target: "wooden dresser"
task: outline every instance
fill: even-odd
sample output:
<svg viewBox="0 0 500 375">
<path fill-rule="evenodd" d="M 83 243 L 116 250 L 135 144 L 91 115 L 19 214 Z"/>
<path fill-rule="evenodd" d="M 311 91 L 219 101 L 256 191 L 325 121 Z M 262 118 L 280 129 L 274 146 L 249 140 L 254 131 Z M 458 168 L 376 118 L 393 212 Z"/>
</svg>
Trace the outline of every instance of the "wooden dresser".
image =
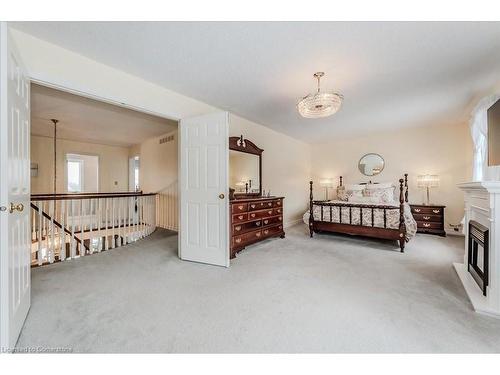
<svg viewBox="0 0 500 375">
<path fill-rule="evenodd" d="M 234 258 L 237 253 L 242 250 L 248 245 L 261 241 L 268 238 L 278 236 L 284 239 L 285 235 L 283 228 L 283 201 L 284 197 L 270 197 L 262 198 L 252 198 L 236 199 L 230 201 L 231 219 L 231 258 Z"/>
<path fill-rule="evenodd" d="M 446 236 L 446 233 L 444 229 L 444 214 L 445 206 L 439 205 L 425 205 L 411 204 L 411 211 L 413 216 L 417 223 L 417 232 L 420 233 L 436 234 L 442 236 Z"/>
</svg>

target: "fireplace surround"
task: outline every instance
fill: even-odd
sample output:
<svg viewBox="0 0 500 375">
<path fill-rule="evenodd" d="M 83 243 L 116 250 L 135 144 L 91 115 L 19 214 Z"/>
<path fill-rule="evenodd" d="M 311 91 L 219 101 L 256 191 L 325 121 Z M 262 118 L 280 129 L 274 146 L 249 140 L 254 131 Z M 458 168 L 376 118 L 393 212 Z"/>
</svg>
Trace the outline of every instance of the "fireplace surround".
<svg viewBox="0 0 500 375">
<path fill-rule="evenodd" d="M 464 192 L 465 212 L 465 238 L 464 259 L 463 263 L 454 263 L 454 267 L 476 312 L 487 314 L 495 317 L 500 318 L 500 181 L 484 181 L 458 184 L 459 188 Z"/>
</svg>

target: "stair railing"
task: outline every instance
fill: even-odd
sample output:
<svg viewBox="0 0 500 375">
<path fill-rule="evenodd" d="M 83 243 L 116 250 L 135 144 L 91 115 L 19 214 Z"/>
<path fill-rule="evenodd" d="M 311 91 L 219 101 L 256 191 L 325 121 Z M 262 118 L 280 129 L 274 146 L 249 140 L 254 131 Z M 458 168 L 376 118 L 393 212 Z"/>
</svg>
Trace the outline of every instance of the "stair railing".
<svg viewBox="0 0 500 375">
<path fill-rule="evenodd" d="M 32 225 L 32 265 L 37 266 L 80 257 L 114 248 L 136 241 L 149 235 L 156 229 L 156 194 L 132 193 L 125 193 L 43 194 L 32 195 L 31 201 Z"/>
</svg>

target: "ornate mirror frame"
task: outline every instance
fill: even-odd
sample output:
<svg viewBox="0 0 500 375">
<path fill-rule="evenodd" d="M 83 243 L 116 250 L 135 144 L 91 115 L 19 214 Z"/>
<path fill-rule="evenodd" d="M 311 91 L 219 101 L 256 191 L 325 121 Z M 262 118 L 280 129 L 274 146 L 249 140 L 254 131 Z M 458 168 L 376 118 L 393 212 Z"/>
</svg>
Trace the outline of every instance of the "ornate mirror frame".
<svg viewBox="0 0 500 375">
<path fill-rule="evenodd" d="M 229 149 L 234 151 L 238 151 L 259 156 L 259 193 L 235 193 L 236 200 L 237 199 L 252 197 L 257 197 L 262 195 L 262 154 L 264 150 L 255 145 L 252 141 L 243 138 L 243 134 L 239 137 L 229 137 Z"/>
</svg>

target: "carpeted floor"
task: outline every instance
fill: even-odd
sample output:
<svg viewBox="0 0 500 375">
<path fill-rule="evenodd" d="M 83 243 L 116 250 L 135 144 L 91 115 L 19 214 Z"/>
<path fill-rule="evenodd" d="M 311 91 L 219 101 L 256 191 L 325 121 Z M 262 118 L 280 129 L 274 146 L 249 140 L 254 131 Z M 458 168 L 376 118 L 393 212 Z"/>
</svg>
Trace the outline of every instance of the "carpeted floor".
<svg viewBox="0 0 500 375">
<path fill-rule="evenodd" d="M 405 254 L 400 254 L 394 243 L 325 234 L 309 239 L 304 224 L 287 229 L 287 238 L 270 240 L 250 247 L 240 254 L 229 269 L 181 261 L 177 257 L 177 235 L 160 229 L 150 237 L 135 244 L 88 257 L 36 269 L 32 273 L 32 306 L 17 347 L 34 347 L 69 348 L 76 352 L 374 352 L 500 352 L 500 321 L 474 313 L 452 265 L 463 254 L 463 238 L 418 235 L 409 243 Z"/>
</svg>

